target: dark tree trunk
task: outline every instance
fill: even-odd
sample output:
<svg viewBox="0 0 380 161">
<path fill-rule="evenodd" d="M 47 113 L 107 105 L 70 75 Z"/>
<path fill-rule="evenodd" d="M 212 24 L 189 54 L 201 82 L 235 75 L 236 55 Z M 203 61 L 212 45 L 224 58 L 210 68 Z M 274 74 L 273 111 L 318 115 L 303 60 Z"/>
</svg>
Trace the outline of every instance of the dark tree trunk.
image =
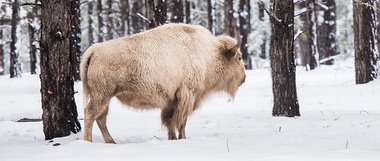
<svg viewBox="0 0 380 161">
<path fill-rule="evenodd" d="M 0 75 L 4 75 L 4 56 L 3 43 L 4 45 L 3 36 L 3 30 L 0 30 Z M 1 22 L 0 20 L 0 26 L 4 25 L 3 24 L 2 20 Z M 5 18 L 3 17 L 5 16 L 1 15 L 2 17 L 0 18 Z"/>
<path fill-rule="evenodd" d="M 81 38 L 80 19 L 80 1 L 78 0 L 72 0 L 71 9 L 72 13 L 71 18 L 72 22 L 71 27 L 70 49 L 71 50 L 70 53 L 72 53 L 72 60 L 73 64 L 72 68 L 75 82 L 80 80 L 80 59 L 82 51 L 81 50 Z"/>
<path fill-rule="evenodd" d="M 123 36 L 128 35 L 131 33 L 130 28 L 130 19 L 129 17 L 130 13 L 129 0 L 123 0 L 119 3 L 121 3 L 121 29 L 120 27 L 121 33 L 120 31 L 119 36 Z"/>
<path fill-rule="evenodd" d="M 212 7 L 213 5 L 211 4 L 211 0 L 207 0 L 207 11 L 208 25 L 208 29 L 213 33 L 214 33 L 213 30 L 213 22 L 212 11 Z"/>
<path fill-rule="evenodd" d="M 12 6 L 12 11 L 11 30 L 11 34 L 10 53 L 10 78 L 21 77 L 21 65 L 19 61 L 19 54 L 16 50 L 17 34 L 16 36 L 17 28 L 17 20 L 19 7 L 18 0 L 14 0 L 14 2 Z"/>
<path fill-rule="evenodd" d="M 68 136 L 71 132 L 75 133 L 80 131 L 80 124 L 77 118 L 77 113 L 74 95 L 74 87 L 73 72 L 72 68 L 74 65 L 72 58 L 75 54 L 70 49 L 72 45 L 70 41 L 72 37 L 71 27 L 73 22 L 71 16 L 73 13 L 72 7 L 73 0 L 68 0 L 64 1 L 58 0 L 41 0 L 41 11 L 42 15 L 41 28 L 41 52 L 40 61 L 41 73 L 40 77 L 41 81 L 41 100 L 43 112 L 43 130 L 45 135 L 45 139 L 48 140 L 58 137 Z"/>
<path fill-rule="evenodd" d="M 183 23 L 184 21 L 184 12 L 183 1 L 181 0 L 172 0 L 171 7 L 171 22 L 178 23 Z"/>
<path fill-rule="evenodd" d="M 374 17 L 375 17 L 373 7 L 367 7 L 364 3 L 371 5 L 375 4 L 373 0 L 363 0 L 360 2 L 353 0 L 354 14 L 354 23 L 353 28 L 354 26 L 355 58 L 355 64 L 356 84 L 360 84 L 367 83 L 377 78 L 378 74 L 378 70 L 376 68 L 377 63 L 378 59 L 378 55 L 375 51 L 375 45 L 376 29 Z"/>
<path fill-rule="evenodd" d="M 36 31 L 35 27 L 33 25 L 33 19 L 30 19 L 29 22 L 28 26 L 29 40 L 29 46 L 30 64 L 30 70 L 31 74 L 37 74 L 36 71 L 36 66 L 37 60 L 36 56 L 37 52 L 36 47 L 35 35 Z M 30 14 L 34 14 L 32 13 L 27 13 Z"/>
<path fill-rule="evenodd" d="M 241 47 L 242 57 L 245 63 L 246 70 L 247 69 L 252 69 L 252 65 L 251 60 L 249 56 L 248 49 L 248 44 L 247 42 L 251 27 L 250 22 L 251 17 L 250 13 L 251 11 L 250 0 L 240 0 L 239 3 L 239 26 L 240 34 L 242 38 L 242 42 Z"/>
<path fill-rule="evenodd" d="M 335 60 L 331 57 L 338 54 L 339 54 L 338 47 L 335 40 L 336 34 L 336 9 L 335 0 L 329 0 L 322 4 L 324 4 L 327 8 L 328 6 L 327 10 L 323 7 L 319 7 L 319 8 L 322 12 L 319 13 L 323 13 L 323 19 L 322 24 L 318 26 L 318 47 L 319 59 L 321 64 L 329 65 L 333 65 Z"/>
<path fill-rule="evenodd" d="M 94 3 L 93 1 L 89 1 L 88 4 L 88 44 L 89 46 L 93 44 L 94 42 L 94 37 L 93 35 L 94 31 L 93 24 L 94 22 L 92 18 L 93 12 L 93 3 Z"/>
<path fill-rule="evenodd" d="M 306 69 L 308 70 L 312 70 L 316 68 L 317 64 L 317 62 L 315 56 L 317 51 L 316 39 L 317 41 L 316 34 L 316 29 L 317 22 L 315 10 L 316 5 L 315 0 L 306 0 L 306 24 L 304 29 L 306 36 L 306 40 L 307 46 L 306 53 L 303 53 L 306 61 Z"/>
<path fill-rule="evenodd" d="M 103 42 L 104 35 L 103 28 L 104 25 L 103 20 L 103 16 L 102 18 L 103 13 L 102 13 L 103 11 L 102 0 L 98 0 L 97 3 L 97 10 L 98 26 L 98 42 Z"/>
<path fill-rule="evenodd" d="M 107 6 L 106 13 L 105 12 L 106 18 L 105 17 L 106 25 L 106 40 L 110 40 L 113 39 L 113 35 L 112 31 L 113 27 L 113 19 L 111 14 L 113 14 L 112 12 L 112 8 L 113 0 L 107 0 L 106 2 Z"/>
<path fill-rule="evenodd" d="M 224 29 L 224 33 L 232 37 L 236 37 L 237 35 L 236 25 L 236 21 L 234 16 L 233 1 L 234 0 L 225 0 L 224 7 L 225 16 L 224 20 L 224 24 L 225 28 Z"/>
<path fill-rule="evenodd" d="M 3 37 L 3 30 L 0 30 L 0 75 L 4 75 L 4 58 L 3 43 L 4 43 L 2 39 Z M 0 23 L 0 27 L 2 25 L 1 21 Z"/>
<path fill-rule="evenodd" d="M 143 31 L 144 29 L 144 21 L 145 21 L 141 16 L 141 12 L 144 6 L 141 0 L 137 0 L 133 3 L 131 16 L 132 18 L 132 33 L 138 33 Z"/>
<path fill-rule="evenodd" d="M 378 55 L 378 61 L 379 61 L 380 61 L 380 35 L 379 37 L 380 33 L 380 10 L 379 12 L 380 5 L 380 1 L 375 1 L 376 8 L 379 8 L 375 10 L 377 20 L 376 31 L 377 37 L 376 35 L 377 40 L 377 44 L 378 50 L 377 55 L 378 53 L 377 57 Z M 379 62 L 377 63 L 380 63 L 380 62 Z M 379 68 L 378 70 L 380 70 Z M 380 66 L 379 67 L 380 69 Z"/>
<path fill-rule="evenodd" d="M 273 93 L 274 99 L 273 116 L 284 116 L 289 117 L 300 116 L 299 107 L 296 88 L 296 79 L 295 56 L 293 51 L 294 23 L 294 9 L 293 0 L 273 0 L 273 11 L 280 21 L 279 21 L 272 17 L 270 18 L 271 22 L 271 26 L 272 32 L 270 50 L 271 69 L 272 75 L 272 83 Z"/>
<path fill-rule="evenodd" d="M 260 52 L 259 57 L 263 59 L 267 59 L 266 47 L 267 43 L 267 35 L 265 31 L 261 33 L 263 38 L 262 40 L 262 44 L 260 46 L 261 50 L 261 54 Z M 265 18 L 264 9 L 260 7 L 259 8 L 259 21 L 260 19 L 261 23 L 264 23 L 264 16 Z M 259 3 L 263 4 L 265 6 L 264 2 L 263 1 L 259 1 Z"/>
<path fill-rule="evenodd" d="M 185 20 L 188 25 L 191 21 L 190 14 L 190 1 L 189 0 L 185 0 Z"/>
<path fill-rule="evenodd" d="M 158 26 L 160 26 L 166 23 L 167 17 L 167 5 L 166 1 L 158 0 L 148 0 L 147 7 L 147 12 L 150 18 L 149 17 L 150 22 L 148 28 L 149 29 L 154 28 Z"/>
<path fill-rule="evenodd" d="M 32 11 L 28 12 L 29 22 L 28 26 L 29 40 L 29 49 L 30 61 L 30 70 L 31 74 L 37 74 L 37 70 L 36 72 L 37 66 L 37 46 L 38 42 L 36 41 L 38 33 L 36 24 L 39 22 L 38 13 L 38 8 L 35 6 L 33 6 Z M 39 0 L 35 0 L 35 4 L 37 4 Z"/>
</svg>

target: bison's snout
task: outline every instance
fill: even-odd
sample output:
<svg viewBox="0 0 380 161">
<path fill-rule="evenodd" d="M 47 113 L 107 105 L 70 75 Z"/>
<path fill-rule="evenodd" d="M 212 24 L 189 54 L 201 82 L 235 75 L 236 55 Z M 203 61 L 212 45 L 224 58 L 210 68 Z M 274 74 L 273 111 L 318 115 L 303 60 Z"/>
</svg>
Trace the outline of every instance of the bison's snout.
<svg viewBox="0 0 380 161">
<path fill-rule="evenodd" d="M 245 81 L 246 78 L 246 74 L 244 74 L 244 76 L 242 80 L 240 85 L 242 85 Z"/>
</svg>

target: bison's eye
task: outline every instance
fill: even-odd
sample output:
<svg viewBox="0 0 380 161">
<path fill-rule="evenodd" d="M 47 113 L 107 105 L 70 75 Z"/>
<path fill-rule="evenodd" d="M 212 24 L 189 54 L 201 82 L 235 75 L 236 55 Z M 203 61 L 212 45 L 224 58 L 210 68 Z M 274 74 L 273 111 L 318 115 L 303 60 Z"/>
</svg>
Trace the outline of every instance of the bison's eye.
<svg viewBox="0 0 380 161">
<path fill-rule="evenodd" d="M 241 61 L 242 59 L 241 55 L 239 58 L 238 56 L 238 60 Z"/>
</svg>

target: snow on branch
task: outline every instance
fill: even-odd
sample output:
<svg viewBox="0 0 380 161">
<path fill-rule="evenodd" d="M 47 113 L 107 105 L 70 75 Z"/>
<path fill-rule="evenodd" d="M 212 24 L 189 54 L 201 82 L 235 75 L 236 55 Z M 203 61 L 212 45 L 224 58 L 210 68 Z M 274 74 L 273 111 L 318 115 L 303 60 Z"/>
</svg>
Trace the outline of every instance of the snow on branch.
<svg viewBox="0 0 380 161">
<path fill-rule="evenodd" d="M 151 21 L 140 13 L 137 13 L 138 16 L 149 23 L 151 23 Z"/>
</svg>

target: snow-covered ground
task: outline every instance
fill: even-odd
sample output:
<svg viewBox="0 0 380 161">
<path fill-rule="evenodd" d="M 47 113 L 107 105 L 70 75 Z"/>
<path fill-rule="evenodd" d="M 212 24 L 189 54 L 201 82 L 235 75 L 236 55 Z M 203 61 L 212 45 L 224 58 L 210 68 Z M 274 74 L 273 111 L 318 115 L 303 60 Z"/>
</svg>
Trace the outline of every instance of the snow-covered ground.
<svg viewBox="0 0 380 161">
<path fill-rule="evenodd" d="M 355 85 L 353 62 L 351 57 L 348 61 L 337 61 L 337 65 L 330 67 L 323 66 L 313 71 L 308 72 L 298 67 L 297 76 L 298 95 L 302 117 L 293 118 L 271 117 L 272 103 L 272 93 L 270 71 L 266 69 L 247 71 L 247 81 L 240 89 L 234 101 L 230 101 L 226 95 L 218 95 L 203 105 L 201 109 L 194 113 L 188 121 L 186 132 L 189 139 L 174 141 L 167 141 L 166 130 L 162 128 L 160 121 L 160 111 L 137 111 L 123 107 L 115 100 L 111 101 L 108 123 L 110 133 L 118 144 L 114 145 L 105 144 L 95 123 L 94 130 L 94 143 L 83 141 L 83 132 L 63 138 L 59 138 L 45 142 L 41 122 L 19 123 L 14 121 L 24 118 L 41 118 L 40 91 L 39 77 L 26 74 L 21 78 L 9 79 L 9 75 L 0 77 L 0 161 L 26 160 L 30 161 L 89 160 L 93 161 L 116 160 L 191 160 L 213 160 L 217 161 L 226 160 L 281 160 L 304 161 L 319 160 L 323 161 L 334 160 L 379 160 L 380 156 L 380 79 L 364 85 Z M 83 111 L 81 83 L 76 83 L 75 87 L 79 92 L 76 96 L 76 100 L 80 119 L 83 119 Z M 52 145 L 60 142 L 59 146 Z"/>
</svg>

